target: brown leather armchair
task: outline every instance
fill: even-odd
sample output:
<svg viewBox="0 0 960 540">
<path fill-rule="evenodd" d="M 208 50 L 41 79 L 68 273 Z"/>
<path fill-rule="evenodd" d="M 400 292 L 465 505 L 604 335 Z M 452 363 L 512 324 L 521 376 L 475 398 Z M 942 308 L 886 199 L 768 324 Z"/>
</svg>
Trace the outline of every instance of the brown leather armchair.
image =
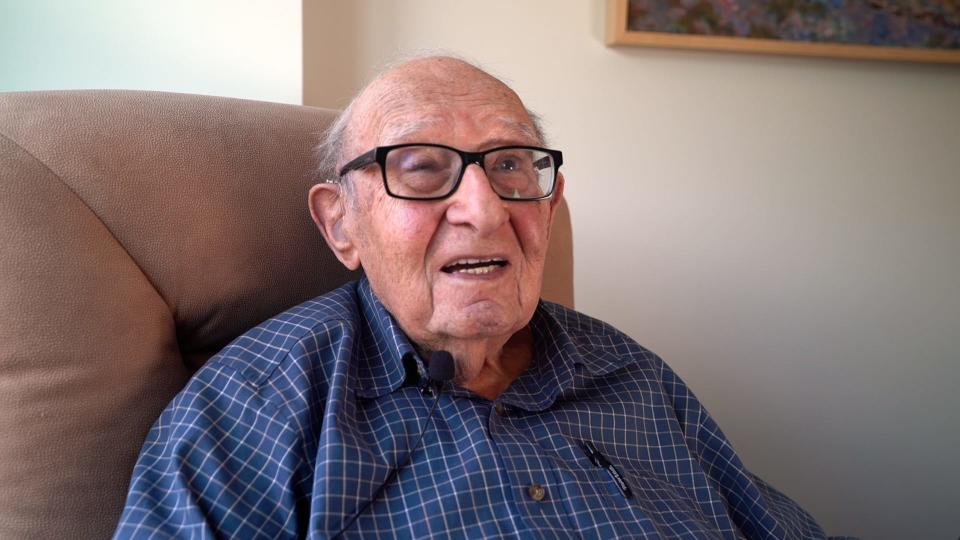
<svg viewBox="0 0 960 540">
<path fill-rule="evenodd" d="M 328 251 L 309 216 L 305 195 L 315 179 L 311 147 L 334 113 L 316 108 L 195 95 L 126 91 L 61 91 L 0 94 L 0 538 L 108 538 L 121 509 L 133 464 L 151 422 L 196 369 L 235 336 L 270 316 L 353 278 Z M 569 216 L 563 205 L 552 237 L 544 297 L 572 306 L 572 259 Z"/>
</svg>

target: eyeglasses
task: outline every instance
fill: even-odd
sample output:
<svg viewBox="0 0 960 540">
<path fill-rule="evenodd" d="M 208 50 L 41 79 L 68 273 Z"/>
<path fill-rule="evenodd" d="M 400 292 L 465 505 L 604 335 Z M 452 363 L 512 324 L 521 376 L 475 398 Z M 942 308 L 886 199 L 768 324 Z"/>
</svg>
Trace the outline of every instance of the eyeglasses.
<svg viewBox="0 0 960 540">
<path fill-rule="evenodd" d="M 377 147 L 347 163 L 338 173 L 341 178 L 350 172 L 377 163 L 380 167 L 386 191 L 392 197 L 411 200 L 437 200 L 449 197 L 456 191 L 468 166 L 474 164 L 480 166 L 486 175 L 494 192 L 502 199 L 512 201 L 529 201 L 549 198 L 553 194 L 558 169 L 562 163 L 562 155 L 560 151 L 530 146 L 502 146 L 479 152 L 466 152 L 445 145 L 413 143 Z"/>
</svg>

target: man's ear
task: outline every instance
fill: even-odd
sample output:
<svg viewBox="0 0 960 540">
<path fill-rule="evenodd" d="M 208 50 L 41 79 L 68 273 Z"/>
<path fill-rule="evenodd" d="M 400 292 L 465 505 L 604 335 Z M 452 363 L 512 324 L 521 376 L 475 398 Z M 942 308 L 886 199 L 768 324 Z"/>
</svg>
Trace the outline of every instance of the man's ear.
<svg viewBox="0 0 960 540">
<path fill-rule="evenodd" d="M 313 186 L 309 191 L 308 202 L 312 218 L 330 248 L 341 262 L 350 270 L 357 270 L 360 265 L 359 253 L 353 239 L 345 226 L 345 215 L 346 209 L 341 190 L 341 185 L 334 183 L 321 183 Z"/>
</svg>

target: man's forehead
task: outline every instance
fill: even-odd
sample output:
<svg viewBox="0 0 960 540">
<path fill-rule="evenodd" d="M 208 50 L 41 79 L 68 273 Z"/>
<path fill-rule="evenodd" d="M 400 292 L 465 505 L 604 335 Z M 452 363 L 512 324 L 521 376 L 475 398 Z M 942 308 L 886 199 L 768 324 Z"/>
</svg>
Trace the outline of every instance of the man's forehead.
<svg viewBox="0 0 960 540">
<path fill-rule="evenodd" d="M 416 61 L 385 73 L 371 84 L 362 94 L 354 125 L 354 142 L 381 145 L 409 142 L 417 136 L 435 133 L 446 133 L 471 123 L 480 125 L 483 138 L 498 139 L 527 143 L 539 142 L 539 136 L 531 118 L 517 95 L 502 82 L 474 66 L 450 58 L 436 58 Z"/>
</svg>

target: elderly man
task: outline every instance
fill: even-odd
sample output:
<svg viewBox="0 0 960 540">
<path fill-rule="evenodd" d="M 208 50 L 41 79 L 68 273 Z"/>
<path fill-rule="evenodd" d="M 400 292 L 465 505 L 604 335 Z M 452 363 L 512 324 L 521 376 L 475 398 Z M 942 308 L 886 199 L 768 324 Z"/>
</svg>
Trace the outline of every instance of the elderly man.
<svg viewBox="0 0 960 540">
<path fill-rule="evenodd" d="M 308 196 L 312 215 L 329 246 L 346 267 L 363 269 L 365 278 L 288 311 L 245 334 L 208 362 L 155 422 L 138 461 L 117 536 L 300 537 L 369 536 L 427 537 L 754 538 L 820 538 L 824 533 L 804 510 L 745 469 L 722 433 L 686 386 L 660 359 L 607 324 L 538 299 L 552 220 L 564 187 L 561 152 L 544 148 L 540 128 L 512 90 L 480 69 L 450 57 L 411 60 L 382 74 L 362 91 L 330 131 L 324 146 L 330 181 L 315 186 Z"/>
</svg>

